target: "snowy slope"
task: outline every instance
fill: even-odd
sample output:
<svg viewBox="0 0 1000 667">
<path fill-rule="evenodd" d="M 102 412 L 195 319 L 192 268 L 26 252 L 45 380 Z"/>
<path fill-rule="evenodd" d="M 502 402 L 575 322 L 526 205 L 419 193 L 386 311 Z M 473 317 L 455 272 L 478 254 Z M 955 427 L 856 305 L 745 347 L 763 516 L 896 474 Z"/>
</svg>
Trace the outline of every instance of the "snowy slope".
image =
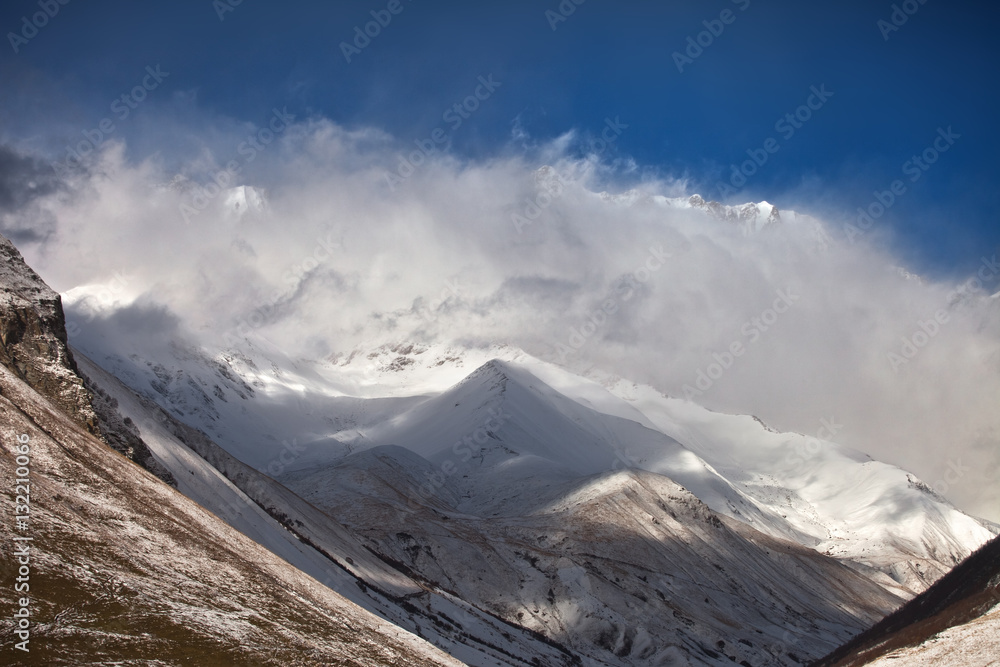
<svg viewBox="0 0 1000 667">
<path fill-rule="evenodd" d="M 82 371 L 117 400 L 120 412 L 134 422 L 154 455 L 178 480 L 178 490 L 211 511 L 245 535 L 365 609 L 427 639 L 469 665 L 526 665 L 534 658 L 543 658 L 551 665 L 571 664 L 571 657 L 565 651 L 480 610 L 462 600 L 404 574 L 373 555 L 331 516 L 323 515 L 273 480 L 241 463 L 198 433 L 177 423 L 151 403 L 140 398 L 78 352 Z"/>
<path fill-rule="evenodd" d="M 237 458 L 273 476 L 329 463 L 351 453 L 382 445 L 406 446 L 440 467 L 450 461 L 462 474 L 450 474 L 452 481 L 492 492 L 469 495 L 471 504 L 487 498 L 500 513 L 504 495 L 515 498 L 529 488 L 541 489 L 577 475 L 623 468 L 638 468 L 663 474 L 687 487 L 712 509 L 776 537 L 786 538 L 874 571 L 868 573 L 903 596 L 912 596 L 989 538 L 997 530 L 952 508 L 912 475 L 822 439 L 772 432 L 751 417 L 716 414 L 684 400 L 666 398 L 653 389 L 613 378 L 585 379 L 506 346 L 476 350 L 444 345 L 389 345 L 325 361 L 291 360 L 255 337 L 241 351 L 210 357 L 195 349 L 161 349 L 159 361 L 144 351 L 98 356 L 95 360 L 134 389 L 206 433 Z M 507 389 L 481 372 L 462 380 L 491 359 L 496 359 Z M 470 461 L 486 473 L 468 477 Z M 474 436 L 483 442 L 464 443 Z"/>
<path fill-rule="evenodd" d="M 206 664 L 337 664 L 367 666 L 461 665 L 424 641 L 354 605 L 220 521 L 208 511 L 132 463 L 83 430 L 59 408 L 0 365 L 0 456 L 5 470 L 13 470 L 17 436 L 28 435 L 30 447 L 32 509 L 26 534 L 34 540 L 29 545 L 31 618 L 30 652 L 23 655 L 7 646 L 5 664 L 58 665 L 107 664 Z M 2 522 L 0 538 L 13 545 L 13 522 Z M 2 494 L 0 505 L 8 516 L 14 516 L 13 495 Z M 0 622 L 4 637 L 13 638 L 13 623 L 9 616 Z"/>
<path fill-rule="evenodd" d="M 937 667 L 941 665 L 948 665 L 952 667 L 994 667 L 1000 663 L 1000 604 L 987 614 L 965 624 L 949 628 L 917 646 L 895 651 L 866 664 L 876 667 L 898 667 L 904 665 L 908 667 Z"/>
<path fill-rule="evenodd" d="M 707 201 L 697 194 L 686 197 L 666 197 L 659 195 L 646 195 L 634 189 L 617 194 L 600 193 L 595 196 L 614 204 L 622 206 L 656 206 L 676 209 L 698 211 L 735 226 L 746 236 L 760 232 L 770 226 L 782 223 L 782 215 L 776 206 L 765 201 L 757 203 L 751 202 L 736 206 L 723 204 L 717 201 Z M 795 219 L 794 212 L 788 218 Z"/>
<path fill-rule="evenodd" d="M 611 665 L 679 664 L 723 665 L 744 660 L 767 665 L 796 664 L 787 653 L 816 658 L 898 604 L 898 599 L 836 561 L 789 542 L 776 540 L 729 519 L 721 519 L 682 487 L 660 475 L 638 471 L 620 471 L 576 479 L 552 490 L 553 501 L 524 515 L 482 516 L 455 508 L 454 495 L 444 490 L 428 498 L 419 492 L 422 474 L 435 466 L 405 449 L 385 446 L 359 453 L 325 468 L 288 473 L 283 479 L 306 499 L 344 523 L 370 546 L 474 604 L 560 641 L 586 657 Z"/>
<path fill-rule="evenodd" d="M 461 509 L 502 513 L 508 497 L 516 514 L 525 511 L 515 500 L 526 495 L 538 501 L 553 484 L 577 476 L 624 468 L 637 468 L 664 475 L 683 485 L 714 510 L 776 537 L 790 539 L 838 558 L 883 572 L 881 583 L 908 597 L 918 592 L 995 534 L 996 527 L 967 516 L 936 495 L 911 474 L 829 441 L 793 434 L 775 433 L 752 417 L 713 413 L 687 401 L 665 397 L 654 390 L 622 381 L 610 382 L 608 388 L 512 350 L 505 351 L 509 361 L 491 361 L 458 384 L 393 417 L 358 432 L 353 448 L 392 444 L 406 447 L 440 466 L 451 462 L 456 472 L 446 476 L 464 500 Z M 307 455 L 292 468 L 309 468 L 321 462 Z"/>
<path fill-rule="evenodd" d="M 954 568 L 927 590 L 876 624 L 815 663 L 815 667 L 859 667 L 881 659 L 903 660 L 902 664 L 928 664 L 939 659 L 941 664 L 986 665 L 1000 659 L 996 634 L 1000 597 L 1000 537 L 988 543 Z"/>
<path fill-rule="evenodd" d="M 96 318 L 84 351 L 96 350 L 96 362 L 146 398 L 209 435 L 234 459 L 207 458 L 246 494 L 249 474 L 224 472 L 241 462 L 278 479 L 335 520 L 329 525 L 284 489 L 254 499 L 273 511 L 293 506 L 312 531 L 359 565 L 350 574 L 369 582 L 381 578 L 366 548 L 397 566 L 389 578 L 405 573 L 432 592 L 422 613 L 404 621 L 385 597 L 367 595 L 374 611 L 459 652 L 464 648 L 426 619 L 456 616 L 434 601 L 478 606 L 512 624 L 524 626 L 605 664 L 642 664 L 649 655 L 682 656 L 696 664 L 718 664 L 739 652 L 724 654 L 711 646 L 727 639 L 721 629 L 728 621 L 768 634 L 770 646 L 780 645 L 791 627 L 800 654 L 816 658 L 927 585 L 992 535 L 991 527 L 955 510 L 911 475 L 830 442 L 773 432 L 751 417 L 721 415 L 615 378 L 586 379 L 510 348 L 467 349 L 457 345 L 387 345 L 321 361 L 292 359 L 251 335 L 239 349 L 216 355 L 174 343 L 153 349 L 143 341 L 109 352 L 96 343 L 103 320 Z M 630 630 L 654 612 L 642 604 L 643 590 L 622 592 L 614 576 L 579 559 L 579 552 L 593 553 L 630 577 L 646 577 L 619 551 L 573 541 L 561 552 L 537 540 L 570 527 L 581 535 L 600 533 L 604 525 L 566 511 L 564 500 L 595 483 L 610 488 L 584 503 L 588 516 L 608 516 L 625 531 L 611 539 L 631 544 L 648 529 L 626 515 L 657 507 L 656 522 L 681 513 L 655 491 L 677 485 L 738 538 L 699 540 L 704 550 L 692 548 L 687 533 L 670 533 L 670 540 L 690 546 L 666 548 L 653 558 L 666 573 L 671 564 L 691 558 L 692 580 L 710 580 L 715 572 L 758 572 L 757 590 L 778 590 L 763 563 L 778 545 L 803 550 L 829 567 L 826 554 L 853 568 L 822 577 L 844 582 L 836 591 L 821 590 L 815 581 L 800 582 L 783 596 L 753 593 L 756 602 L 745 608 L 746 589 L 725 590 L 723 607 L 738 610 L 739 621 L 720 620 L 711 598 L 686 609 L 684 628 L 658 618 L 655 636 L 680 635 L 687 638 L 672 647 L 655 642 L 640 650 Z M 560 596 L 571 600 L 580 588 L 550 586 L 567 566 L 605 581 L 585 608 L 560 606 Z M 281 540 L 275 547 L 306 569 L 322 566 Z M 474 636 L 505 632 L 473 611 Z M 777 613 L 767 610 L 787 595 L 800 601 L 800 611 Z M 536 582 L 523 581 L 526 563 L 545 563 Z M 222 513 L 230 502 L 225 493 L 207 503 Z M 530 639 L 518 638 L 510 652 L 521 656 Z M 646 476 L 638 487 L 623 471 Z M 795 624 L 808 617 L 815 628 Z M 254 539 L 276 539 L 273 531 Z"/>
<path fill-rule="evenodd" d="M 787 525 L 762 528 L 768 532 L 809 537 L 797 540 L 838 558 L 875 567 L 915 592 L 922 590 L 947 570 L 996 534 L 996 526 L 973 518 L 954 508 L 911 474 L 824 439 L 796 434 L 774 433 L 753 417 L 716 414 L 686 400 L 666 398 L 651 388 L 618 381 L 610 389 L 625 398 L 665 433 L 673 436 L 706 460 L 759 506 L 785 518 Z"/>
</svg>

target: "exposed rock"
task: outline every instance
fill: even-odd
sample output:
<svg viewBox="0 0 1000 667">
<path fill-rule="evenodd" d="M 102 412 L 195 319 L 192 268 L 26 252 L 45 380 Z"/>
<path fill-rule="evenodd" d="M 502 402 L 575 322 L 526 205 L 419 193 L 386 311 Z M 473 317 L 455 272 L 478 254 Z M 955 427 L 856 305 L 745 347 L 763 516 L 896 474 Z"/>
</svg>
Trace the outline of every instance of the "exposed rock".
<svg viewBox="0 0 1000 667">
<path fill-rule="evenodd" d="M 42 395 L 51 400 L 91 433 L 97 435 L 101 433 L 97 417 L 92 406 L 90 393 L 85 387 L 67 343 L 64 312 L 59 294 L 50 288 L 24 261 L 20 253 L 7 238 L 0 236 L 0 362 Z"/>
<path fill-rule="evenodd" d="M 25 262 L 19 251 L 8 239 L 0 236 L 0 362 L 35 390 L 53 402 L 76 422 L 117 451 L 168 483 L 175 485 L 174 477 L 155 460 L 133 425 L 128 423 L 118 414 L 114 400 L 87 383 L 81 374 L 68 344 L 65 318 L 60 296 L 45 283 Z"/>
</svg>

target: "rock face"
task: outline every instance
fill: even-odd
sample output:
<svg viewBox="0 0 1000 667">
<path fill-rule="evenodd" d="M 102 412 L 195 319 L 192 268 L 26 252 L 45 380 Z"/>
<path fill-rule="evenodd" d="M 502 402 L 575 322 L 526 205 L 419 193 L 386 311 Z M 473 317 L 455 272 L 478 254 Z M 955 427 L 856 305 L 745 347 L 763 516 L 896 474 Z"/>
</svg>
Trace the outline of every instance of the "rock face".
<svg viewBox="0 0 1000 667">
<path fill-rule="evenodd" d="M 176 485 L 172 475 L 156 461 L 131 424 L 124 423 L 111 399 L 102 395 L 99 389 L 89 384 L 81 374 L 68 344 L 61 298 L 25 262 L 16 247 L 7 239 L 0 235 L 0 362 L 36 391 L 50 400 L 90 433 L 100 438 L 111 447 L 171 485 Z"/>
<path fill-rule="evenodd" d="M 0 236 L 0 362 L 42 395 L 52 401 L 92 434 L 101 435 L 99 420 L 92 406 L 92 398 L 77 371 L 76 365 L 67 343 L 64 312 L 59 294 L 49 288 L 33 270 L 26 265 L 20 253 L 8 239 Z"/>
</svg>

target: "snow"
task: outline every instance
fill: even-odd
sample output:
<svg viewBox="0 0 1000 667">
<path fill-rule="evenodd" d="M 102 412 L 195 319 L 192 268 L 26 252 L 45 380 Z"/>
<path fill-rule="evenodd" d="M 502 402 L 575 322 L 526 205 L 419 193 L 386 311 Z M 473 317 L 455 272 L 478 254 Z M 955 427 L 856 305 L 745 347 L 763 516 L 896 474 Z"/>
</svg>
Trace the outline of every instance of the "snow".
<svg viewBox="0 0 1000 667">
<path fill-rule="evenodd" d="M 504 628 L 470 605 L 572 644 L 575 652 L 611 664 L 640 664 L 650 656 L 678 655 L 699 665 L 699 643 L 725 640 L 712 608 L 737 609 L 738 624 L 769 632 L 776 643 L 802 613 L 786 618 L 746 602 L 746 592 L 726 589 L 683 613 L 697 617 L 698 629 L 642 620 L 655 612 L 633 594 L 618 591 L 620 575 L 648 577 L 648 571 L 630 561 L 638 535 L 654 535 L 653 544 L 684 543 L 686 547 L 655 547 L 649 556 L 661 578 L 654 586 L 667 598 L 703 600 L 696 582 L 714 580 L 714 565 L 739 573 L 744 586 L 751 569 L 755 600 L 770 600 L 768 589 L 824 612 L 800 631 L 798 650 L 818 656 L 924 587 L 992 535 L 991 529 L 928 492 L 914 476 L 828 440 L 772 431 L 751 416 L 720 414 L 620 378 L 576 375 L 505 345 L 471 349 L 456 345 L 385 345 L 323 360 L 292 359 L 253 335 L 238 349 L 214 356 L 190 347 L 146 350 L 141 346 L 100 354 L 95 361 L 142 394 L 213 437 L 230 455 L 290 486 L 267 490 L 265 501 L 294 511 L 343 563 L 350 553 L 352 574 L 386 588 L 421 585 L 370 557 L 367 547 L 404 564 L 441 587 L 421 602 L 427 615 L 412 619 L 383 597 L 360 593 L 348 574 L 327 584 L 392 622 L 421 632 L 472 665 L 480 653 L 425 620 L 435 613 L 470 615 L 471 634 L 526 656 L 538 648 L 526 637 L 504 640 Z M 183 490 L 220 512 L 242 493 L 218 474 L 191 463 L 181 444 L 166 439 L 155 455 L 174 460 L 175 476 L 192 478 Z M 308 573 L 324 566 L 293 535 L 256 508 L 232 521 Z M 731 544 L 704 532 L 689 532 L 672 517 L 699 503 L 698 520 L 725 519 L 740 538 Z M 613 631 L 636 646 L 641 631 L 652 638 L 647 657 L 620 660 L 600 646 Z M 822 562 L 796 560 L 776 568 L 777 544 L 795 544 Z M 572 548 L 571 534 L 600 535 L 612 525 L 622 532 Z M 581 551 L 602 555 L 601 576 L 575 555 Z M 827 554 L 853 569 L 830 571 Z M 681 644 L 666 646 L 660 637 L 686 636 Z M 555 600 L 549 600 L 550 578 L 560 581 Z M 665 497 L 683 498 L 692 495 L 680 509 Z M 675 568 L 694 554 L 683 576 Z M 789 568 L 805 574 L 784 582 Z"/>
<path fill-rule="evenodd" d="M 462 664 L 419 638 L 359 608 L 225 524 L 206 509 L 154 478 L 83 430 L 64 413 L 0 365 L 0 460 L 13 467 L 16 436 L 27 433 L 31 444 L 32 491 L 31 534 L 34 539 L 31 555 L 32 583 L 46 583 L 32 588 L 32 655 L 38 664 L 111 664 L 127 655 L 129 663 L 175 664 L 207 651 L 219 663 L 240 664 L 267 660 L 300 665 L 304 654 L 326 664 L 341 663 L 403 666 Z M 12 523 L 0 528 L 4 541 L 12 540 Z M 4 509 L 13 514 L 13 497 L 3 495 Z M 0 626 L 9 636 L 13 623 L 5 619 Z"/>
<path fill-rule="evenodd" d="M 966 624 L 951 627 L 916 646 L 895 651 L 869 663 L 869 667 L 937 667 L 941 665 L 952 667 L 994 667 L 1000 664 L 1000 604 L 987 613 Z"/>
<path fill-rule="evenodd" d="M 144 350 L 96 357 L 99 363 L 134 388 L 207 433 L 238 459 L 272 475 L 324 467 L 352 453 L 389 445 L 403 446 L 438 467 L 449 464 L 463 510 L 520 513 L 516 497 L 526 494 L 543 502 L 548 489 L 574 477 L 633 467 L 664 475 L 683 485 L 715 511 L 766 532 L 878 572 L 881 583 L 905 597 L 914 595 L 987 539 L 996 529 L 965 515 L 928 491 L 914 476 L 830 441 L 798 434 L 772 432 L 752 417 L 714 413 L 688 401 L 666 397 L 652 388 L 609 377 L 584 378 L 507 346 L 472 349 L 449 345 L 388 345 L 318 362 L 289 358 L 261 338 L 250 338 L 240 351 L 211 357 L 196 350 L 174 350 L 157 365 Z"/>
<path fill-rule="evenodd" d="M 178 480 L 178 490 L 287 562 L 359 606 L 396 625 L 419 634 L 469 665 L 509 665 L 508 656 L 545 656 L 552 665 L 561 664 L 559 652 L 531 636 L 510 627 L 442 590 L 431 590 L 375 558 L 346 529 L 329 516 L 321 515 L 313 508 L 270 479 L 253 472 L 220 450 L 208 461 L 178 439 L 159 414 L 85 356 L 77 352 L 80 369 L 118 401 L 119 412 L 133 420 L 153 454 Z M 299 528 L 294 534 L 265 511 L 260 503 L 276 509 Z M 461 618 L 463 631 L 449 630 L 440 619 Z M 338 560 L 336 564 L 313 547 L 312 543 Z M 409 600 L 408 609 L 392 600 Z M 413 614 L 414 607 L 422 610 L 421 614 Z M 359 588 L 359 579 L 368 585 Z"/>
</svg>

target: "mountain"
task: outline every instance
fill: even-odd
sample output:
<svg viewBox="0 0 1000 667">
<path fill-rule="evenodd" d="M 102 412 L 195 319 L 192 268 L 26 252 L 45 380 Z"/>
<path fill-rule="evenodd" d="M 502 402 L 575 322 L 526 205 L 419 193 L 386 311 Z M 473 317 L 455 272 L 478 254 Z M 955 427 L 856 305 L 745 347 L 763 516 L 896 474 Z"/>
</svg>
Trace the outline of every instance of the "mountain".
<svg viewBox="0 0 1000 667">
<path fill-rule="evenodd" d="M 185 435 L 184 442 L 273 517 L 289 512 L 283 524 L 344 566 L 371 591 L 402 575 L 427 591 L 423 611 L 410 617 L 423 635 L 473 665 L 475 654 L 460 654 L 461 641 L 430 629 L 441 597 L 487 613 L 463 620 L 463 634 L 479 636 L 481 622 L 499 619 L 599 664 L 632 665 L 684 659 L 696 664 L 794 664 L 823 654 L 901 604 L 992 535 L 988 526 L 955 510 L 904 472 L 824 440 L 818 452 L 806 436 L 774 433 L 752 417 L 721 415 L 619 380 L 581 378 L 508 347 L 474 350 L 443 346 L 393 345 L 320 363 L 290 360 L 258 339 L 214 359 L 195 350 L 154 364 L 141 353 L 99 358 L 145 395 L 219 437 L 222 448 Z M 114 380 L 87 365 L 84 372 L 113 395 L 126 412 L 134 409 Z M 388 620 L 400 618 L 390 598 L 412 594 L 404 587 L 366 603 Z M 502 650 L 528 659 L 533 650 L 519 638 Z M 197 499 L 225 517 L 231 501 Z M 351 580 L 328 584 L 349 595 Z M 215 386 L 226 400 L 204 400 Z M 141 412 L 130 412 L 135 423 L 150 422 Z M 170 468 L 180 478 L 190 478 L 190 470 Z M 308 572 L 312 566 L 285 556 Z M 694 582 L 719 582 L 710 589 Z"/>
<path fill-rule="evenodd" d="M 467 444 L 459 454 L 443 451 L 481 428 L 500 405 L 518 418 L 502 425 L 519 449 L 532 442 L 534 461 L 544 462 L 544 474 L 556 480 L 631 466 L 667 476 L 687 487 L 713 510 L 776 537 L 796 542 L 866 571 L 899 596 L 912 597 L 997 532 L 997 528 L 959 512 L 911 474 L 825 439 L 771 431 L 753 417 L 713 413 L 691 402 L 663 396 L 653 388 L 610 377 L 582 378 L 505 346 L 482 349 L 413 344 L 385 346 L 326 361 L 291 360 L 259 338 L 214 358 L 192 347 L 175 346 L 170 350 L 118 349 L 108 354 L 95 344 L 84 351 L 130 386 L 208 435 L 240 460 L 273 476 L 297 469 L 318 467 L 375 445 L 401 445 L 437 462 L 466 457 Z M 491 467 L 471 483 L 505 487 L 501 477 L 516 472 L 512 462 L 503 468 Z M 513 377 L 510 396 L 502 388 Z"/>
<path fill-rule="evenodd" d="M 874 626 L 822 659 L 813 663 L 813 667 L 846 667 L 866 665 L 900 664 L 911 666 L 948 664 L 957 666 L 994 664 L 1000 655 L 1000 537 L 985 545 L 949 572 L 928 589 Z"/>
<path fill-rule="evenodd" d="M 0 384 L 0 457 L 13 487 L 0 501 L 6 517 L 0 535 L 18 556 L 3 560 L 3 579 L 20 594 L 0 624 L 7 641 L 7 664 L 83 665 L 88 664 L 229 664 L 460 665 L 422 640 L 356 606 L 233 528 L 96 437 L 100 420 L 68 347 L 59 297 L 42 283 L 5 239 L 0 241 L 3 339 Z M 18 481 L 16 508 L 13 481 Z M 115 441 L 126 442 L 134 432 Z"/>
<path fill-rule="evenodd" d="M 45 284 L 39 276 L 25 264 L 20 253 L 9 240 L 0 236 L 0 362 L 38 392 L 52 401 L 90 432 L 96 435 L 100 432 L 89 395 L 77 373 L 75 363 L 67 344 L 66 323 L 60 296 Z"/>
<path fill-rule="evenodd" d="M 544 664 L 572 664 L 581 659 L 600 664 L 639 664 L 691 655 L 715 664 L 732 656 L 747 660 L 779 642 L 784 629 L 807 618 L 819 637 L 803 637 L 796 649 L 807 655 L 818 654 L 898 604 L 897 598 L 833 560 L 719 518 L 682 487 L 659 475 L 628 471 L 586 477 L 552 490 L 563 505 L 504 521 L 454 510 L 443 500 L 420 492 L 428 474 L 443 469 L 407 448 L 380 445 L 348 456 L 331 467 L 306 467 L 283 476 L 287 489 L 232 458 L 202 435 L 180 425 L 142 399 L 128 396 L 127 390 L 84 360 L 83 372 L 118 398 L 119 408 L 135 422 L 152 449 L 180 481 L 179 488 L 247 534 L 364 607 L 416 631 L 469 664 L 490 664 L 488 655 L 504 664 L 526 664 L 545 655 Z M 493 384 L 501 363 L 489 364 L 464 385 Z M 697 583 L 708 576 L 721 581 L 708 592 Z M 789 568 L 802 576 L 790 584 L 783 581 Z M 598 543 L 588 541 L 594 531 L 606 534 Z M 838 582 L 835 594 L 828 593 L 830 580 Z M 730 628 L 735 623 L 744 628 L 735 636 Z M 771 621 L 760 631 L 761 617 Z"/>
<path fill-rule="evenodd" d="M 759 232 L 770 226 L 782 223 L 782 215 L 777 207 L 765 201 L 757 203 L 751 202 L 736 206 L 723 204 L 717 201 L 706 201 L 701 195 L 695 194 L 688 197 L 671 197 L 644 194 L 636 190 L 629 190 L 618 194 L 599 193 L 599 197 L 606 201 L 625 206 L 657 206 L 678 209 L 688 209 L 704 213 L 718 220 L 729 223 L 739 228 L 745 236 Z M 795 219 L 795 212 L 788 212 L 789 219 Z"/>
<path fill-rule="evenodd" d="M 129 427 L 117 420 L 113 407 L 99 394 L 94 394 L 81 378 L 72 352 L 68 347 L 66 322 L 61 299 L 24 261 L 18 250 L 5 238 L 0 235 L 0 363 L 38 392 L 53 402 L 90 433 L 102 439 L 110 446 L 169 483 L 173 481 Z"/>
<path fill-rule="evenodd" d="M 91 285 L 66 295 L 81 323 L 56 368 L 78 392 L 103 440 L 85 440 L 125 468 L 112 466 L 121 493 L 140 507 L 112 512 L 132 532 L 113 543 L 108 575 L 146 592 L 162 585 L 167 602 L 177 599 L 184 585 L 163 578 L 150 559 L 177 557 L 189 577 L 207 582 L 197 545 L 226 550 L 225 586 L 190 619 L 214 614 L 220 628 L 191 621 L 207 642 L 224 642 L 242 627 L 234 619 L 268 611 L 256 627 L 291 627 L 296 641 L 332 661 L 350 634 L 330 636 L 321 617 L 361 619 L 349 626 L 376 644 L 389 631 L 380 660 L 459 660 L 468 665 L 796 665 L 827 654 L 916 595 L 997 533 L 997 527 L 959 512 L 911 474 L 834 443 L 834 425 L 822 439 L 774 431 L 752 416 L 720 414 L 596 370 L 584 377 L 533 358 L 515 347 L 403 342 L 318 360 L 296 359 L 251 332 L 223 353 L 203 349 L 180 334 L 123 337 L 117 328 L 129 307 L 96 299 Z M 167 534 L 151 552 L 133 553 L 141 543 L 130 534 L 158 533 L 195 509 L 204 514 L 188 543 Z M 289 617 L 288 595 L 303 595 L 295 582 L 307 582 L 318 617 Z M 104 532 L 78 551 L 72 539 L 60 558 L 84 565 L 111 534 Z M 112 451 L 110 444 L 128 455 L 143 446 L 149 463 L 176 491 Z M 254 565 L 269 568 L 268 584 L 243 590 Z M 72 507 L 86 507 L 72 483 L 57 494 Z M 283 647 L 250 632 L 250 647 L 281 652 Z M 89 449 L 84 456 L 94 475 L 109 462 Z M 145 580 L 117 566 L 132 558 Z M 56 340 L 61 329 L 54 305 L 49 326 Z M 91 501 L 111 491 L 102 486 L 85 497 Z M 50 383 L 54 396 L 64 396 L 62 383 Z M 73 521 L 51 523 L 70 534 Z M 166 614 L 179 628 L 184 618 Z"/>
<path fill-rule="evenodd" d="M 460 665 L 424 642 L 362 610 L 227 525 L 200 506 L 107 447 L 3 366 L 0 370 L 0 455 L 7 470 L 15 470 L 15 439 L 26 434 L 30 448 L 30 528 L 14 532 L 11 521 L 4 522 L 0 534 L 9 545 L 16 536 L 30 536 L 28 589 L 21 591 L 30 597 L 29 652 L 22 655 L 8 646 L 8 659 L 17 664 L 76 665 L 140 661 L 144 664 L 207 664 L 277 664 L 426 665 Z M 5 559 L 3 578 L 12 583 L 17 573 L 13 559 Z M 15 636 L 10 612 L 1 623 L 5 638 Z M 2 507 L 11 518 L 14 514 L 13 495 L 3 494 Z"/>
<path fill-rule="evenodd" d="M 557 643 L 503 620 L 432 584 L 384 555 L 368 549 L 334 517 L 328 516 L 266 475 L 237 460 L 203 434 L 175 419 L 151 401 L 138 396 L 81 354 L 80 361 L 84 374 L 115 400 L 122 415 L 136 426 L 158 459 L 177 478 L 180 491 L 264 547 L 359 606 L 433 643 L 470 665 L 527 665 L 542 659 L 546 665 L 573 665 L 578 659 Z"/>
</svg>

